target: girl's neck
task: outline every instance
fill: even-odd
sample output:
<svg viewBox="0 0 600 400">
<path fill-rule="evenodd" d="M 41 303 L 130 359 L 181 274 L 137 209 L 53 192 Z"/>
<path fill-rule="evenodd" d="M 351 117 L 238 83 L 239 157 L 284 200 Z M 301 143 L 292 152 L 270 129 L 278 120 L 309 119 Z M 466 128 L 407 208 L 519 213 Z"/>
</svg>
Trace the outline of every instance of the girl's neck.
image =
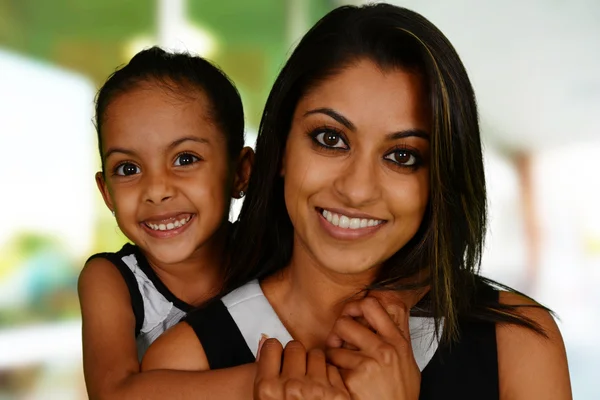
<svg viewBox="0 0 600 400">
<path fill-rule="evenodd" d="M 148 262 L 158 277 L 176 297 L 191 305 L 198 305 L 211 298 L 219 292 L 223 280 L 222 273 L 226 253 L 225 249 L 228 235 L 229 224 L 225 223 L 221 229 L 208 241 L 195 250 L 188 258 L 177 263 L 167 264 L 158 262 L 147 256 Z"/>
</svg>

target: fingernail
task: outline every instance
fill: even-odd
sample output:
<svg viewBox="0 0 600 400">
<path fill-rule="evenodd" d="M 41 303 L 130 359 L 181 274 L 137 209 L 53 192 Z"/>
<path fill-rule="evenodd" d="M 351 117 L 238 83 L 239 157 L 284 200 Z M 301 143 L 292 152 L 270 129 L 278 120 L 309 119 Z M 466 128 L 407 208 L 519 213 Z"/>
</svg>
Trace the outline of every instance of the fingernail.
<svg viewBox="0 0 600 400">
<path fill-rule="evenodd" d="M 261 350 L 264 343 L 269 337 L 269 336 L 263 333 L 262 332 L 259 342 L 258 346 L 257 353 L 256 361 L 259 361 L 260 355 Z"/>
<path fill-rule="evenodd" d="M 386 308 L 387 313 L 389 314 L 391 318 L 394 322 L 398 322 L 398 318 L 399 312 L 398 307 L 394 305 L 388 305 Z"/>
</svg>

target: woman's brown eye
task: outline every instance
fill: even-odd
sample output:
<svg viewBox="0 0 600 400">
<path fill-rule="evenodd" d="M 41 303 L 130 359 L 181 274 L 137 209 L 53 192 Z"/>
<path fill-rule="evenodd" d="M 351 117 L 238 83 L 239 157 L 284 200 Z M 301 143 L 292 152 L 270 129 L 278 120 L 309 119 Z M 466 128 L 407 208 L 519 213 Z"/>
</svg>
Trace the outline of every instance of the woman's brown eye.
<svg viewBox="0 0 600 400">
<path fill-rule="evenodd" d="M 321 132 L 314 136 L 312 138 L 322 146 L 328 148 L 346 148 L 347 146 L 342 137 L 339 133 L 333 132 L 329 132 Z"/>
<path fill-rule="evenodd" d="M 338 134 L 334 133 L 325 133 L 323 137 L 323 140 L 325 144 L 332 147 L 336 145 L 340 139 Z"/>
<path fill-rule="evenodd" d="M 413 166 L 417 164 L 417 157 L 409 151 L 401 150 L 397 150 L 387 155 L 385 158 L 393 162 L 402 166 Z"/>
<path fill-rule="evenodd" d="M 411 160 L 412 155 L 410 153 L 403 151 L 399 151 L 395 153 L 395 161 L 401 164 L 406 164 L 410 162 Z"/>
</svg>

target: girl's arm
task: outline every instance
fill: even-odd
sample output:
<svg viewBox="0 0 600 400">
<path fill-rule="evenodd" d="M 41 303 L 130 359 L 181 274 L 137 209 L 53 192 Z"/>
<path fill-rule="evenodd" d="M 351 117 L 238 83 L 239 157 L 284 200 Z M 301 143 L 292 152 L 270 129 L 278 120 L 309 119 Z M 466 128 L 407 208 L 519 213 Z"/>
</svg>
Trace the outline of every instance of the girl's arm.
<svg viewBox="0 0 600 400">
<path fill-rule="evenodd" d="M 164 378 L 183 377 L 177 381 L 182 385 L 188 385 L 189 393 L 195 395 L 197 399 L 210 399 L 221 400 L 225 399 L 238 400 L 252 399 L 256 372 L 256 362 L 232 368 L 214 370 L 210 369 L 204 350 L 194 331 L 186 322 L 175 325 L 169 329 L 152 344 L 146 353 L 142 362 L 142 375 L 147 375 L 150 381 L 150 376 Z M 174 392 L 164 392 L 172 396 Z"/>
<path fill-rule="evenodd" d="M 559 330 L 552 316 L 546 311 L 538 308 L 524 307 L 520 309 L 522 315 L 527 317 L 538 323 L 548 336 L 547 339 L 529 329 L 512 325 L 496 325 L 497 338 L 500 396 L 501 400 L 539 399 L 558 400 L 572 400 L 572 395 L 565 347 Z M 531 301 L 513 293 L 500 292 L 500 302 L 505 304 L 518 305 L 534 305 Z"/>
<path fill-rule="evenodd" d="M 134 338 L 135 321 L 128 289 L 122 277 L 115 266 L 108 259 L 96 258 L 88 262 L 80 275 L 78 287 L 83 323 L 83 358 L 85 379 L 89 398 L 93 400 L 114 399 L 157 399 L 172 398 L 185 399 L 212 398 L 214 393 L 222 398 L 236 398 L 230 396 L 232 383 L 219 378 L 224 374 L 220 371 L 210 372 L 210 386 L 202 373 L 178 371 L 156 371 L 140 373 L 135 337 Z M 233 370 L 234 378 L 244 382 L 245 376 L 251 391 L 254 378 L 254 365 Z M 212 386 L 212 381 L 220 383 L 221 387 Z M 164 357 L 169 360 L 170 355 Z"/>
</svg>

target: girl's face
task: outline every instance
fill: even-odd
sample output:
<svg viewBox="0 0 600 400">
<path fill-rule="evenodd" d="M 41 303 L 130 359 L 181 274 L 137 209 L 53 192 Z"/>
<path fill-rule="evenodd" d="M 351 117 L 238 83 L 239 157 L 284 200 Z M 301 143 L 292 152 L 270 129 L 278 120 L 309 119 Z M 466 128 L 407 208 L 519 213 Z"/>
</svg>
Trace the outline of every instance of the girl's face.
<svg viewBox="0 0 600 400">
<path fill-rule="evenodd" d="M 203 245 L 210 246 L 210 241 L 227 216 L 232 188 L 226 138 L 210 119 L 208 113 L 209 101 L 203 93 L 197 93 L 195 98 L 177 98 L 163 88 L 151 85 L 124 92 L 115 98 L 106 110 L 102 126 L 103 156 L 105 163 L 105 175 L 97 174 L 97 183 L 108 207 L 116 212 L 116 217 L 119 227 L 128 238 L 143 249 L 151 261 L 169 264 L 180 262 L 192 257 Z"/>
<path fill-rule="evenodd" d="M 369 60 L 363 60 L 320 84 L 300 99 L 294 114 L 281 171 L 284 178 L 284 194 L 287 209 L 294 228 L 294 257 L 305 255 L 319 267 L 331 272 L 346 274 L 373 274 L 374 269 L 404 246 L 416 233 L 421 223 L 428 202 L 429 184 L 429 159 L 430 151 L 427 101 L 419 75 L 397 69 L 383 70 Z"/>
</svg>

